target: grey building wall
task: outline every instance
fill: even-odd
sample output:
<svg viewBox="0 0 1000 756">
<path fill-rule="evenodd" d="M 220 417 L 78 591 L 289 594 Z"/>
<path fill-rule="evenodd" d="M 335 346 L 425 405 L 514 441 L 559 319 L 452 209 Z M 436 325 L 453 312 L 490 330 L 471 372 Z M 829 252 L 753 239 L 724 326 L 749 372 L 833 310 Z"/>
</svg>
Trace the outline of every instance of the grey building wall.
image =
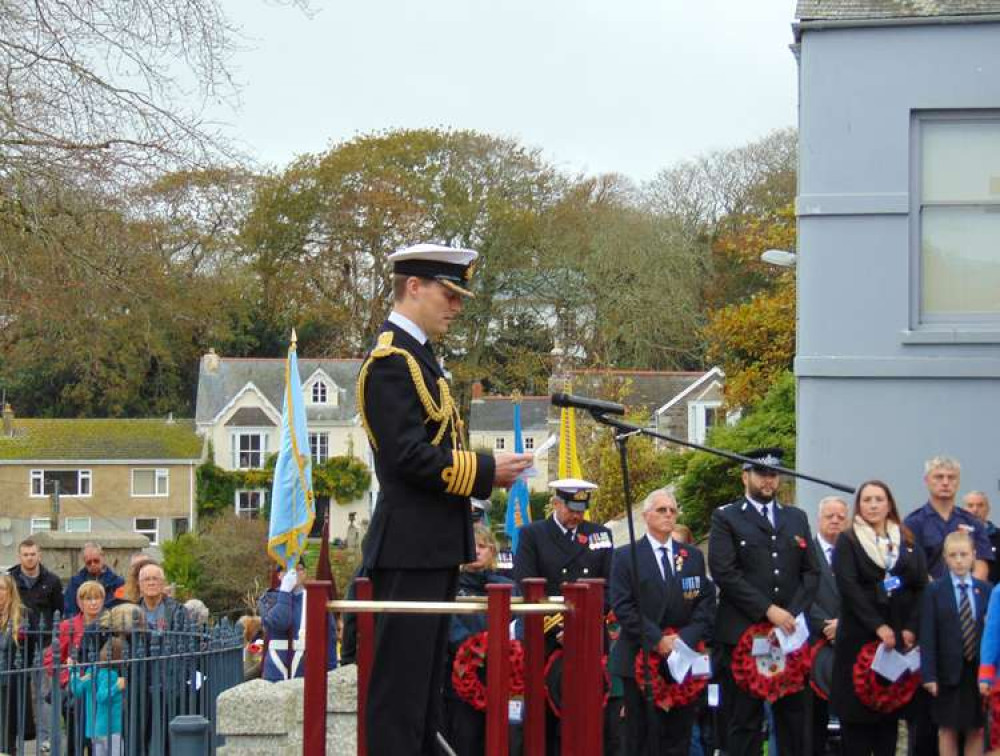
<svg viewBox="0 0 1000 756">
<path fill-rule="evenodd" d="M 920 333 L 911 308 L 911 281 L 915 280 L 911 252 L 911 181 L 911 120 L 913 110 L 1000 108 L 1000 23 L 802 30 L 800 54 L 800 132 L 798 302 L 798 466 L 803 471 L 853 485 L 869 477 L 883 478 L 892 488 L 904 513 L 926 500 L 922 477 L 922 460 L 941 452 L 958 457 L 963 464 L 962 489 L 983 488 L 999 506 L 1000 456 L 995 439 L 1000 420 L 1000 333 Z M 816 501 L 833 491 L 815 484 L 798 482 L 797 502 L 814 516 Z"/>
</svg>

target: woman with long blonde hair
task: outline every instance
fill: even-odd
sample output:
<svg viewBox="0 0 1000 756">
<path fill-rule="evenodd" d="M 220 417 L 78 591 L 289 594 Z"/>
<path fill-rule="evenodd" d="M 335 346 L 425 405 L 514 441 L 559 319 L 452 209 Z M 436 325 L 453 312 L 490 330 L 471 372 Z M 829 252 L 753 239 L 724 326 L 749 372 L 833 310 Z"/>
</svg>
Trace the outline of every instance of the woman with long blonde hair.
<svg viewBox="0 0 1000 756">
<path fill-rule="evenodd" d="M 20 670 L 33 666 L 35 644 L 24 631 L 34 629 L 31 611 L 23 605 L 13 577 L 6 573 L 0 573 L 0 753 L 15 753 L 19 735 L 26 741 L 35 738 L 35 725 L 28 695 L 28 677 Z"/>
<path fill-rule="evenodd" d="M 20 643 L 19 633 L 24 613 L 24 608 L 13 577 L 3 572 L 0 576 L 0 635 L 9 636 L 16 646 Z"/>
</svg>

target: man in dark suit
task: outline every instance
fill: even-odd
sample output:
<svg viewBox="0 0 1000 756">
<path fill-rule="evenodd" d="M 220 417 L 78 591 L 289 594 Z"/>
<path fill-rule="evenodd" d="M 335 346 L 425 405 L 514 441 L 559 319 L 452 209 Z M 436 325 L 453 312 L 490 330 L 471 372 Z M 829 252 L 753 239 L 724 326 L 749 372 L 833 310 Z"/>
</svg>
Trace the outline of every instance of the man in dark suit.
<svg viewBox="0 0 1000 756">
<path fill-rule="evenodd" d="M 820 500 L 818 507 L 818 531 L 813 543 L 813 547 L 820 574 L 816 597 L 809 611 L 810 642 L 815 644 L 824 639 L 828 645 L 828 650 L 822 650 L 813 664 L 817 667 L 829 665 L 832 672 L 832 647 L 835 642 L 838 619 L 840 611 L 840 598 L 833 570 L 832 559 L 834 545 L 839 535 L 846 528 L 848 516 L 848 505 L 840 497 L 830 496 Z M 810 691 L 812 707 L 812 753 L 816 756 L 826 754 L 829 717 L 829 706 L 827 701 Z M 814 681 L 822 687 L 824 680 L 829 681 L 818 669 L 814 668 Z M 825 692 L 829 697 L 829 686 Z"/>
<path fill-rule="evenodd" d="M 531 455 L 500 454 L 494 457 L 465 450 L 461 420 L 443 371 L 428 342 L 444 335 L 453 319 L 459 315 L 477 252 L 421 243 L 392 255 L 394 306 L 358 376 L 358 395 L 362 421 L 372 446 L 380 489 L 374 516 L 363 547 L 363 568 L 372 576 L 375 600 L 445 601 L 454 599 L 459 565 L 475 560 L 469 497 L 487 498 L 494 486 L 509 486 L 531 462 Z M 368 753 L 374 756 L 439 753 L 440 707 L 449 616 L 439 615 L 398 615 L 379 615 L 376 628 L 375 656 L 367 707 Z"/>
<path fill-rule="evenodd" d="M 676 708 L 668 712 L 658 708 L 651 712 L 635 679 L 635 659 L 640 647 L 660 654 L 665 660 L 679 640 L 693 650 L 699 642 L 710 640 L 715 611 L 715 585 L 706 577 L 704 557 L 696 547 L 673 540 L 671 534 L 678 516 L 678 506 L 672 494 L 663 488 L 646 496 L 641 509 L 648 533 L 635 546 L 639 580 L 634 577 L 631 545 L 623 546 L 614 551 L 610 586 L 611 604 L 621 627 L 621 635 L 612 648 L 609 660 L 609 672 L 623 678 L 627 732 L 627 753 L 642 756 L 649 754 L 687 756 L 695 717 L 694 705 Z"/>
<path fill-rule="evenodd" d="M 744 464 L 742 478 L 745 490 L 744 497 L 715 510 L 712 515 L 709 543 L 709 565 L 711 574 L 720 591 L 714 637 L 718 647 L 718 657 L 723 686 L 723 721 L 727 723 L 728 755 L 733 756 L 759 756 L 762 740 L 763 701 L 737 687 L 730 670 L 731 653 L 749 625 L 766 621 L 788 633 L 795 630 L 796 616 L 807 611 L 814 601 L 819 575 L 807 517 L 801 510 L 779 504 L 776 499 L 780 476 L 771 468 L 781 464 L 781 450 L 776 448 L 752 450 L 744 455 L 754 460 L 755 464 Z M 782 754 L 805 754 L 805 692 L 783 696 L 773 704 L 778 747 Z"/>
</svg>

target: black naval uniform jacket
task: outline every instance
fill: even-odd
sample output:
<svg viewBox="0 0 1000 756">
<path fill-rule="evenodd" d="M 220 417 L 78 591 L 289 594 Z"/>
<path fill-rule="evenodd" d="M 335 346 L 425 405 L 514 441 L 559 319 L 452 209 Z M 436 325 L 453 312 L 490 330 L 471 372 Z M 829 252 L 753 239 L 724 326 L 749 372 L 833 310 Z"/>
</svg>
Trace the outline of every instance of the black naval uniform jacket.
<svg viewBox="0 0 1000 756">
<path fill-rule="evenodd" d="M 722 644 L 735 645 L 744 631 L 752 624 L 766 621 L 766 611 L 771 604 L 778 605 L 794 615 L 805 612 L 807 616 L 816 594 L 819 578 L 819 571 L 807 517 L 803 510 L 778 504 L 774 508 L 775 527 L 771 525 L 747 499 L 743 498 L 715 510 L 712 516 L 708 550 L 710 572 L 719 589 L 719 597 L 714 640 Z"/>
<path fill-rule="evenodd" d="M 547 595 L 552 596 L 561 595 L 561 583 L 591 578 L 601 578 L 608 582 L 610 577 L 613 546 L 610 531 L 603 526 L 584 520 L 577 527 L 572 543 L 551 517 L 528 524 L 520 530 L 518 548 L 514 558 L 513 578 L 519 586 L 524 578 L 535 577 L 545 578 Z M 607 605 L 608 592 L 606 588 L 604 601 Z"/>
<path fill-rule="evenodd" d="M 361 368 L 358 385 L 359 407 L 373 449 L 380 490 L 364 549 L 364 566 L 368 569 L 443 569 L 474 561 L 475 550 L 470 511 L 469 495 L 487 499 L 491 493 L 495 470 L 494 457 L 461 449 L 463 429 L 456 410 L 444 416 L 433 417 L 450 393 L 444 374 L 430 350 L 396 325 L 387 321 L 379 333 L 377 344 Z"/>
<path fill-rule="evenodd" d="M 621 635 L 611 649 L 608 665 L 610 674 L 631 678 L 635 676 L 635 657 L 641 643 L 647 650 L 654 651 L 665 629 L 672 628 L 692 650 L 700 640 L 710 644 L 716 606 L 716 592 L 714 584 L 706 575 L 704 556 L 696 546 L 673 540 L 674 570 L 665 580 L 661 574 L 656 554 L 648 538 L 644 536 L 636 544 L 642 614 L 640 615 L 633 587 L 631 545 L 625 545 L 615 550 L 613 557 L 610 590 L 612 608 L 621 627 Z"/>
</svg>

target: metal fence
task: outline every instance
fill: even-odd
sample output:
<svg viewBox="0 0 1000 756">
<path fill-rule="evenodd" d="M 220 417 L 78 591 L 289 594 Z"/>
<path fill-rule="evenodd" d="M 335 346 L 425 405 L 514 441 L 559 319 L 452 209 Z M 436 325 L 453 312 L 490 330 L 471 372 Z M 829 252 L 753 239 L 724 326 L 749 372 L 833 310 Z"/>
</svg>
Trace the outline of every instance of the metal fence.
<svg viewBox="0 0 1000 756">
<path fill-rule="evenodd" d="M 242 632 L 226 620 L 211 627 L 193 624 L 179 611 L 177 620 L 168 630 L 149 630 L 142 627 L 141 619 L 116 617 L 112 623 L 106 616 L 86 627 L 56 620 L 52 627 L 22 628 L 16 641 L 9 635 L 0 635 L 0 754 L 56 754 L 104 756 L 162 756 L 170 753 L 169 725 L 180 715 L 200 715 L 209 722 L 207 742 L 198 752 L 213 755 L 219 744 L 215 729 L 217 695 L 243 681 Z M 47 741 L 39 734 L 47 729 Z"/>
</svg>

